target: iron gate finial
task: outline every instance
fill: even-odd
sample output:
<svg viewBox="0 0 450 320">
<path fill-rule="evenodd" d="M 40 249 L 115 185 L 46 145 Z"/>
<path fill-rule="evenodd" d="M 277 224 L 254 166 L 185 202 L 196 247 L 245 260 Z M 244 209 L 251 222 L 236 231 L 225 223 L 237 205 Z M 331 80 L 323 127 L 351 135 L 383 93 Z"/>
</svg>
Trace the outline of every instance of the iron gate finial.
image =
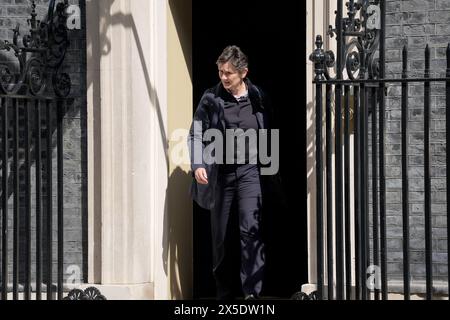
<svg viewBox="0 0 450 320">
<path fill-rule="evenodd" d="M 324 80 L 324 76 L 328 78 L 327 68 L 330 68 L 334 66 L 335 60 L 334 55 L 332 51 L 326 51 L 322 48 L 323 46 L 323 41 L 321 35 L 317 35 L 315 43 L 316 48 L 312 54 L 310 55 L 309 60 L 314 63 L 315 80 Z"/>
</svg>

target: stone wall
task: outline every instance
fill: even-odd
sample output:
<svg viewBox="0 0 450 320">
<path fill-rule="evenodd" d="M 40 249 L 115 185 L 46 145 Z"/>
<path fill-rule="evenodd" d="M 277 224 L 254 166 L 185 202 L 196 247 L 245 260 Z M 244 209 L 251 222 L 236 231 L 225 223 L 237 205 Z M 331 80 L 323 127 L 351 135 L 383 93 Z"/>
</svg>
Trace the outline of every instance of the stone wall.
<svg viewBox="0 0 450 320">
<path fill-rule="evenodd" d="M 423 77 L 425 65 L 424 58 L 426 44 L 430 46 L 432 76 L 445 76 L 446 61 L 445 52 L 450 39 L 450 0 L 387 0 L 386 51 L 386 65 L 387 77 L 401 77 L 403 45 L 408 47 L 408 65 L 410 77 Z M 409 115 L 408 157 L 409 171 L 410 249 L 411 275 L 413 280 L 425 280 L 425 240 L 424 195 L 424 83 L 410 84 L 408 97 L 409 107 Z M 386 190 L 388 271 L 390 280 L 401 279 L 403 274 L 402 233 L 402 186 L 401 155 L 401 85 L 389 85 L 386 106 Z M 433 268 L 434 280 L 447 280 L 446 211 L 446 162 L 445 84 L 431 84 L 431 120 L 430 147 L 432 167 L 431 172 L 431 182 L 433 249 Z"/>
</svg>

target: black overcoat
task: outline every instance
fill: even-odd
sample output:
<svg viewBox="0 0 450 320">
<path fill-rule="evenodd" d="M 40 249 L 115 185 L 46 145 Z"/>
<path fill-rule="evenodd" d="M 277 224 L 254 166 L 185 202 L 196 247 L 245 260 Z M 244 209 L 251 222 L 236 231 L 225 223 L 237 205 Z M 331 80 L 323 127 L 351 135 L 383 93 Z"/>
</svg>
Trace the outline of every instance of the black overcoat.
<svg viewBox="0 0 450 320">
<path fill-rule="evenodd" d="M 203 155 L 203 149 L 207 146 L 208 142 L 203 141 L 203 135 L 206 130 L 211 129 L 215 129 L 219 130 L 225 135 L 224 101 L 223 99 L 224 89 L 221 83 L 215 86 L 205 91 L 201 99 L 194 115 L 188 138 L 188 145 L 190 153 L 191 163 L 191 167 L 193 179 L 190 190 L 191 197 L 203 208 L 210 210 L 214 208 L 216 196 L 217 187 L 218 164 L 198 163 L 194 163 L 194 152 Z M 273 109 L 269 100 L 265 93 L 258 87 L 246 79 L 249 97 L 257 119 L 259 129 L 268 129 L 268 140 L 270 143 L 270 129 L 278 129 L 274 117 Z M 261 184 L 264 204 L 266 202 L 264 199 L 268 194 L 275 197 L 284 204 L 284 194 L 282 190 L 281 177 L 279 173 L 270 176 L 261 175 Z M 194 177 L 195 170 L 202 167 L 205 168 L 208 176 L 209 185 L 204 185 L 198 184 Z M 200 121 L 202 125 L 202 131 L 194 130 L 194 121 Z M 271 154 L 269 145 L 269 154 Z"/>
</svg>

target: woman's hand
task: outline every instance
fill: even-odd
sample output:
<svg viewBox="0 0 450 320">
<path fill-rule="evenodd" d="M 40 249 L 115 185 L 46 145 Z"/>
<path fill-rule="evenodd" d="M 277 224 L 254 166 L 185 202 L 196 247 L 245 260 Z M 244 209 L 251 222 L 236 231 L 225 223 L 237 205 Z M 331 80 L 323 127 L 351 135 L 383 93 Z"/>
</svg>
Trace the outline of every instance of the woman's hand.
<svg viewBox="0 0 450 320">
<path fill-rule="evenodd" d="M 208 179 L 207 175 L 206 170 L 205 168 L 198 168 L 195 172 L 195 176 L 196 180 L 199 184 L 203 184 L 204 185 L 208 184 Z"/>
</svg>

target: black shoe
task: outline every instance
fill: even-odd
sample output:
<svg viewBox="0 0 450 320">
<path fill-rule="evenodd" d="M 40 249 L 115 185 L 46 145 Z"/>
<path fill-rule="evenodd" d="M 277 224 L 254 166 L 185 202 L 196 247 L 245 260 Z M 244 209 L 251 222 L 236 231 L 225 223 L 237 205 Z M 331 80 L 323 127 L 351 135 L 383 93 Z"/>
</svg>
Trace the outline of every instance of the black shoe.
<svg viewBox="0 0 450 320">
<path fill-rule="evenodd" d="M 253 294 L 249 294 L 245 296 L 244 300 L 257 300 L 258 298 Z"/>
</svg>

